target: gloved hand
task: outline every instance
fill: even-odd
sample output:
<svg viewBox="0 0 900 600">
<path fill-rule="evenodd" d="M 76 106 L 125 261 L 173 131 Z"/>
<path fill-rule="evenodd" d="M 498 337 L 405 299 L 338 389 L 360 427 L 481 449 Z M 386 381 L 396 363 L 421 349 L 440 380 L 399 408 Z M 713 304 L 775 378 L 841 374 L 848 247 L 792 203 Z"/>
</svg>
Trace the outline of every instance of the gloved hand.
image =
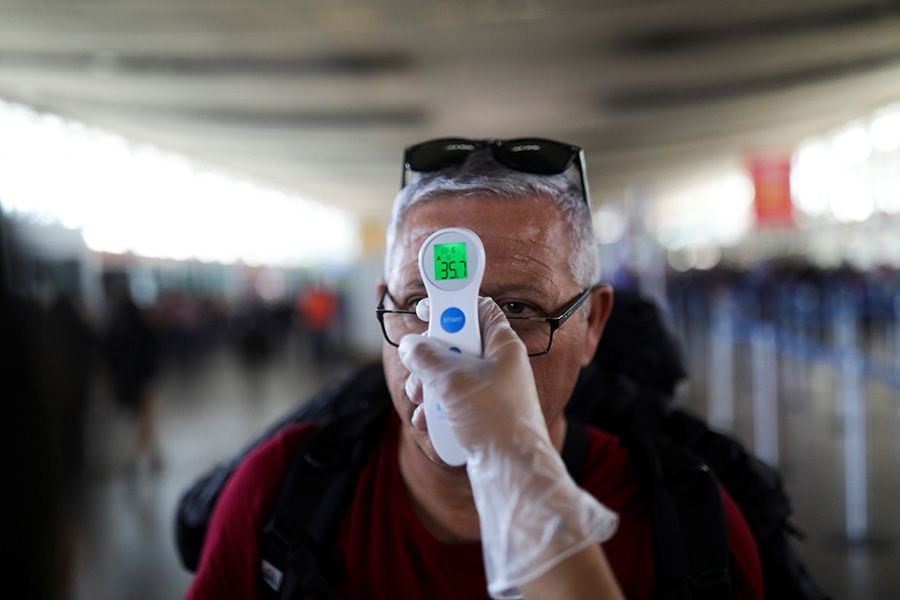
<svg viewBox="0 0 900 600">
<path fill-rule="evenodd" d="M 550 439 L 539 402 L 527 352 L 498 306 L 489 298 L 478 299 L 484 357 L 466 356 L 450 351 L 447 344 L 421 335 L 408 335 L 400 342 L 399 357 L 411 374 L 411 398 L 422 396 L 415 389 L 419 382 L 442 401 L 447 420 L 467 453 L 467 470 L 479 518 L 489 593 L 496 598 L 520 597 L 518 587 L 543 574 L 568 557 L 593 544 L 604 541 L 614 533 L 618 517 L 575 484 Z"/>
</svg>

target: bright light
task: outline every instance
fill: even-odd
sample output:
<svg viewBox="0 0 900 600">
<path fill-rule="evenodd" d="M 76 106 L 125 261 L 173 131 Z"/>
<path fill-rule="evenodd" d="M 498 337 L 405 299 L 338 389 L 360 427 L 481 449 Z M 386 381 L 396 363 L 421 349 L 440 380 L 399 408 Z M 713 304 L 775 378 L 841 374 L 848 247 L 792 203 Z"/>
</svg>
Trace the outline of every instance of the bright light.
<svg viewBox="0 0 900 600">
<path fill-rule="evenodd" d="M 605 206 L 594 212 L 594 225 L 597 241 L 601 244 L 613 244 L 621 240 L 625 233 L 627 228 L 627 221 L 619 210 L 610 206 Z"/>
<path fill-rule="evenodd" d="M 874 200 L 870 191 L 864 181 L 849 172 L 842 172 L 835 178 L 829 199 L 831 213 L 838 221 L 846 223 L 863 222 L 873 215 L 875 207 Z"/>
<path fill-rule="evenodd" d="M 721 259 L 721 250 L 717 247 L 714 246 L 710 247 L 701 247 L 696 250 L 694 268 L 701 270 L 709 270 L 718 265 Z"/>
<path fill-rule="evenodd" d="M 836 159 L 840 164 L 851 166 L 865 162 L 871 154 L 871 148 L 868 133 L 866 128 L 861 121 L 857 121 L 850 124 L 837 133 L 832 140 L 832 148 Z"/>
<path fill-rule="evenodd" d="M 669 264 L 674 270 L 683 272 L 695 268 L 697 260 L 697 251 L 693 248 L 684 248 L 686 249 L 672 250 L 667 251 L 667 260 Z"/>
<path fill-rule="evenodd" d="M 669 249 L 708 246 L 729 246 L 738 243 L 752 226 L 754 218 L 752 210 L 753 186 L 746 174 L 734 170 L 661 199 L 655 209 L 655 226 L 659 241 Z M 676 264 L 683 265 L 680 258 L 675 258 Z"/>
<path fill-rule="evenodd" d="M 870 139 L 873 147 L 882 152 L 889 153 L 900 149 L 900 105 L 894 105 L 875 114 L 869 129 Z"/>
<path fill-rule="evenodd" d="M 895 214 L 900 213 L 900 180 L 888 180 L 875 185 L 875 203 L 878 209 L 883 212 L 889 214 Z"/>
<path fill-rule="evenodd" d="M 733 172 L 714 184 L 710 190 L 713 195 L 712 202 L 714 209 L 711 215 L 715 226 L 713 240 L 714 244 L 732 245 L 738 242 L 752 226 L 753 220 L 752 210 L 754 194 L 754 186 L 750 180 L 745 174 L 738 172 Z"/>
<path fill-rule="evenodd" d="M 57 222 L 72 229 L 81 229 L 87 247 L 99 252 L 121 253 L 130 252 L 146 256 L 179 259 L 194 258 L 209 262 L 231 263 L 239 261 L 255 265 L 288 266 L 350 262 L 359 252 L 358 222 L 347 213 L 322 204 L 270 190 L 227 176 L 196 168 L 188 160 L 150 146 L 131 144 L 124 139 L 0 100 L 0 201 L 5 209 L 40 222 Z"/>
<path fill-rule="evenodd" d="M 819 141 L 812 141 L 800 147 L 795 154 L 791 175 L 792 200 L 799 210 L 811 216 L 820 216 L 828 210 L 829 204 L 829 195 L 832 187 L 830 180 L 837 168 L 827 145 Z"/>
<path fill-rule="evenodd" d="M 803 212 L 811 216 L 821 216 L 827 213 L 842 223 L 857 223 L 869 219 L 877 210 L 889 214 L 900 214 L 900 172 L 888 162 L 895 159 L 890 156 L 880 156 L 870 161 L 872 147 L 885 154 L 900 149 L 900 104 L 876 111 L 867 130 L 860 121 L 855 121 L 824 138 L 807 141 L 795 152 L 791 180 L 794 204 Z"/>
</svg>

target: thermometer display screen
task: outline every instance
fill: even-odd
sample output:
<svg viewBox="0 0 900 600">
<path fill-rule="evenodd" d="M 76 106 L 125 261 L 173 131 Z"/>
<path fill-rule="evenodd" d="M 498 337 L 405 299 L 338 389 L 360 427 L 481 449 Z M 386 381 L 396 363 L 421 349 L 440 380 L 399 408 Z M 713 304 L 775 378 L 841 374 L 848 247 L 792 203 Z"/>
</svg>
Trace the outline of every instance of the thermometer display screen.
<svg viewBox="0 0 900 600">
<path fill-rule="evenodd" d="M 463 242 L 455 243 L 435 244 L 434 249 L 434 269 L 435 277 L 436 281 L 466 279 L 468 276 L 467 244 Z"/>
</svg>

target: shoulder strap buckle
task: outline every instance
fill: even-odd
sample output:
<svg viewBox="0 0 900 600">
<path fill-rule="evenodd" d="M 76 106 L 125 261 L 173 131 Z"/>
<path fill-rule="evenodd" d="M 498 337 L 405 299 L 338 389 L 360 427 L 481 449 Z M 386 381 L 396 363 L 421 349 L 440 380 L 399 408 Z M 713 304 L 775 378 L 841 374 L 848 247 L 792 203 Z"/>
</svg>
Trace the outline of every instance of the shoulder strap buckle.
<svg viewBox="0 0 900 600">
<path fill-rule="evenodd" d="M 264 527 L 264 535 L 261 540 L 260 565 L 259 563 L 260 574 L 265 584 L 275 592 L 280 592 L 288 562 L 288 557 L 291 545 L 291 535 L 285 532 L 278 523 L 273 520 Z"/>
<path fill-rule="evenodd" d="M 688 579 L 692 588 L 701 592 L 706 592 L 714 590 L 731 589 L 731 578 L 728 569 L 709 569 L 695 575 L 689 577 Z"/>
<path fill-rule="evenodd" d="M 280 569 L 265 559 L 261 559 L 260 564 L 260 570 L 261 576 L 265 584 L 275 592 L 279 592 L 284 578 L 284 572 Z"/>
<path fill-rule="evenodd" d="M 311 440 L 304 452 L 304 460 L 313 467 L 324 470 L 332 470 L 338 468 L 345 459 L 347 452 L 347 448 L 342 446 L 335 435 L 331 434 L 326 428 L 321 431 L 316 433 L 316 439 Z"/>
</svg>

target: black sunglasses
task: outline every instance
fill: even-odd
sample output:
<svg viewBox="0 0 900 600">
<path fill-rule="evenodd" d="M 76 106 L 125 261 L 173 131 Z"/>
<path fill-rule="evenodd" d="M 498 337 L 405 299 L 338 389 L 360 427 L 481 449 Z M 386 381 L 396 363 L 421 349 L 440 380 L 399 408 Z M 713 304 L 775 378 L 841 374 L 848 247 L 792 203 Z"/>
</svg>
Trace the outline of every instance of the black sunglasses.
<svg viewBox="0 0 900 600">
<path fill-rule="evenodd" d="M 407 172 L 432 172 L 463 163 L 472 152 L 485 149 L 489 150 L 493 158 L 508 168 L 521 172 L 540 175 L 556 175 L 564 172 L 574 165 L 579 172 L 584 202 L 589 205 L 589 195 L 584 151 L 579 146 L 541 138 L 519 138 L 507 140 L 492 139 L 480 140 L 473 140 L 462 138 L 440 138 L 423 142 L 407 147 L 404 152 L 404 160 L 401 183 L 401 189 L 407 185 Z"/>
</svg>

